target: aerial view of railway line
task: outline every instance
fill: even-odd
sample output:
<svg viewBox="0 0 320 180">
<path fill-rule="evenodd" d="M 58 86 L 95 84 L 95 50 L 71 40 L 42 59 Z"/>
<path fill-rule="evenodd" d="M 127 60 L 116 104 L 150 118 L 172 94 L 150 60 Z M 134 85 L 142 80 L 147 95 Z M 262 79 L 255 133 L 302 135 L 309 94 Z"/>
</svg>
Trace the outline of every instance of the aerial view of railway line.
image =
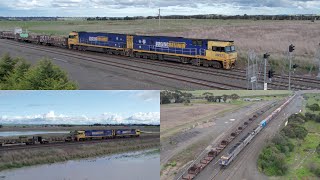
<svg viewBox="0 0 320 180">
<path fill-rule="evenodd" d="M 133 2 L 129 11 L 117 13 L 114 17 L 109 9 L 104 11 L 112 14 L 97 14 L 95 16 L 83 14 L 79 16 L 74 13 L 67 14 L 62 10 L 55 10 L 53 15 L 46 14 L 42 17 L 34 16 L 31 11 L 20 16 L 1 14 L 0 21 L 0 55 L 8 53 L 13 57 L 20 57 L 34 64 L 45 57 L 67 72 L 71 80 L 75 81 L 78 89 L 185 89 L 189 90 L 206 89 L 232 90 L 237 89 L 304 90 L 320 88 L 319 71 L 320 58 L 319 33 L 319 16 L 311 13 L 307 15 L 294 14 L 301 9 L 292 7 L 292 12 L 287 15 L 248 15 L 245 11 L 241 14 L 212 14 L 212 12 L 200 11 L 189 13 L 176 12 L 166 5 L 158 7 L 150 2 L 148 11 L 139 11 L 140 6 L 139 2 Z M 121 2 L 114 4 L 91 2 L 87 4 L 83 1 L 71 2 L 82 7 L 93 5 L 97 8 L 107 9 L 116 6 L 129 8 Z M 35 10 L 48 4 L 41 6 L 27 6 Z M 204 2 L 193 2 L 194 7 Z M 261 7 L 269 6 L 260 1 Z M 14 5 L 8 5 L 9 10 Z M 71 11 L 78 12 L 79 8 Z M 4 86 L 3 90 L 11 87 Z M 75 6 L 65 6 L 71 8 Z M 69 3 L 65 2 L 63 6 Z"/>
<path fill-rule="evenodd" d="M 160 151 L 161 173 L 161 179 L 187 180 L 196 179 L 202 180 L 213 179 L 267 179 L 271 176 L 276 179 L 310 179 L 319 177 L 318 171 L 320 167 L 318 151 L 320 146 L 318 135 L 320 125 L 316 115 L 319 110 L 319 91 L 271 91 L 267 92 L 259 91 L 207 91 L 203 90 L 182 92 L 172 91 L 161 91 L 161 127 L 160 131 L 161 147 Z M 316 109 L 312 112 L 315 105 Z"/>
<path fill-rule="evenodd" d="M 160 160 L 159 149 L 159 126 L 160 122 L 159 103 L 159 91 L 125 91 L 121 92 L 115 91 L 29 91 L 13 92 L 0 93 L 2 103 L 0 119 L 0 178 L 5 180 L 30 179 L 46 179 L 50 180 L 63 179 L 103 179 L 107 176 L 112 179 L 147 179 L 155 180 L 159 179 Z"/>
</svg>

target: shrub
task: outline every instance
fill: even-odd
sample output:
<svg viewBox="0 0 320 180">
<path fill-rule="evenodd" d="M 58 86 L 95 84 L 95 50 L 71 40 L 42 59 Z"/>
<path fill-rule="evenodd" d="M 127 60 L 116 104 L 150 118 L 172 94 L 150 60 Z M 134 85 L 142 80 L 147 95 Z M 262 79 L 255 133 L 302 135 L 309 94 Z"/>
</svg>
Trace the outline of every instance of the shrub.
<svg viewBox="0 0 320 180">
<path fill-rule="evenodd" d="M 315 112 L 316 111 L 320 111 L 320 107 L 319 104 L 316 103 L 314 104 L 306 106 L 312 111 Z"/>
<path fill-rule="evenodd" d="M 291 124 L 287 125 L 285 128 L 284 127 L 282 131 L 287 137 L 294 138 L 304 139 L 307 136 L 308 132 L 306 128 L 300 125 L 296 124 Z"/>
<path fill-rule="evenodd" d="M 20 90 L 18 89 L 35 90 L 72 90 L 77 89 L 77 85 L 69 80 L 67 73 L 62 70 L 57 66 L 53 64 L 50 60 L 46 59 L 41 60 L 36 66 L 32 67 L 30 63 L 28 63 L 24 60 L 19 58 L 13 59 L 7 54 L 1 58 L 0 63 L 0 89 L 4 89 L 8 90 L 13 89 Z"/>
<path fill-rule="evenodd" d="M 285 161 L 285 155 L 278 150 L 274 145 L 272 142 L 270 145 L 263 149 L 262 153 L 259 155 L 258 164 L 260 170 L 264 173 L 269 176 L 279 176 L 283 175 L 287 172 L 288 168 Z"/>
<path fill-rule="evenodd" d="M 314 163 L 310 163 L 308 167 L 310 171 L 310 172 L 314 173 L 317 177 L 320 177 L 320 166 Z"/>
</svg>

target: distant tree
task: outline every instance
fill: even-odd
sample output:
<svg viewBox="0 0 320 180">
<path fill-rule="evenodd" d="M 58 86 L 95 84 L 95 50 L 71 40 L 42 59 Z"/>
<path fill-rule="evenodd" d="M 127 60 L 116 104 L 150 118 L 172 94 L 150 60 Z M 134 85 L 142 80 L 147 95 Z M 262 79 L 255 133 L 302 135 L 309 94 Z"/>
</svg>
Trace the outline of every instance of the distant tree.
<svg viewBox="0 0 320 180">
<path fill-rule="evenodd" d="M 236 100 L 240 98 L 240 96 L 236 94 L 233 94 L 229 97 L 233 100 Z"/>
<path fill-rule="evenodd" d="M 319 144 L 316 149 L 316 151 L 320 157 L 320 144 Z"/>
<path fill-rule="evenodd" d="M 315 103 L 316 104 L 313 104 L 307 107 L 312 111 L 315 112 L 316 111 L 320 111 L 320 108 L 319 104 Z"/>
<path fill-rule="evenodd" d="M 4 125 L 0 125 L 0 128 L 4 127 L 2 126 Z"/>
<path fill-rule="evenodd" d="M 223 101 L 226 102 L 229 98 L 229 96 L 224 94 L 223 96 L 222 94 Z"/>
</svg>

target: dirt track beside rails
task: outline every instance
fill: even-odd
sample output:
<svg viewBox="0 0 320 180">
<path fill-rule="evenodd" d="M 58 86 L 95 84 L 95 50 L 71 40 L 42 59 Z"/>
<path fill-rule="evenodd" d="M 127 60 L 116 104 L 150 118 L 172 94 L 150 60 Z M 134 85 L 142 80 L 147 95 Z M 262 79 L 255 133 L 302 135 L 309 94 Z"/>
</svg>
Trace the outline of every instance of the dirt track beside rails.
<svg viewBox="0 0 320 180">
<path fill-rule="evenodd" d="M 181 132 L 175 135 L 164 141 L 161 140 L 161 166 L 164 167 L 168 163 L 174 160 L 178 163 L 175 167 L 168 167 L 162 170 L 161 179 L 174 179 L 174 174 L 181 170 L 182 167 L 186 168 L 186 166 L 190 164 L 186 162 L 193 160 L 197 156 L 205 149 L 211 148 L 210 144 L 213 144 L 225 135 L 227 135 L 229 130 L 241 124 L 245 121 L 247 121 L 249 117 L 255 110 L 268 105 L 272 103 L 272 101 L 264 101 L 248 105 L 247 105 L 231 112 L 224 113 L 213 118 L 215 120 L 213 122 L 205 123 L 184 132 Z M 170 119 L 174 120 L 177 116 L 173 113 Z"/>
</svg>

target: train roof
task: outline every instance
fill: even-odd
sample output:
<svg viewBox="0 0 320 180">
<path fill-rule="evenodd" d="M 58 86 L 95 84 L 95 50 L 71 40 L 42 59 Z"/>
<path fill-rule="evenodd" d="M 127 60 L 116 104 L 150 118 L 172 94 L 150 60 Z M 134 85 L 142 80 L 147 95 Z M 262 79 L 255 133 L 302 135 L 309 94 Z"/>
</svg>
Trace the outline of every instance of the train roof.
<svg viewBox="0 0 320 180">
<path fill-rule="evenodd" d="M 225 42 L 229 42 L 233 43 L 234 41 L 229 40 L 213 39 L 197 38 L 193 38 L 181 37 L 167 36 L 147 35 L 131 34 L 114 33 L 104 32 L 92 32 L 80 31 L 77 33 L 105 33 L 117 35 L 128 35 L 137 36 L 152 37 L 167 38 L 179 38 L 183 39 L 198 40 L 203 40 L 214 41 Z M 77 31 L 72 31 L 75 32 Z"/>
</svg>

